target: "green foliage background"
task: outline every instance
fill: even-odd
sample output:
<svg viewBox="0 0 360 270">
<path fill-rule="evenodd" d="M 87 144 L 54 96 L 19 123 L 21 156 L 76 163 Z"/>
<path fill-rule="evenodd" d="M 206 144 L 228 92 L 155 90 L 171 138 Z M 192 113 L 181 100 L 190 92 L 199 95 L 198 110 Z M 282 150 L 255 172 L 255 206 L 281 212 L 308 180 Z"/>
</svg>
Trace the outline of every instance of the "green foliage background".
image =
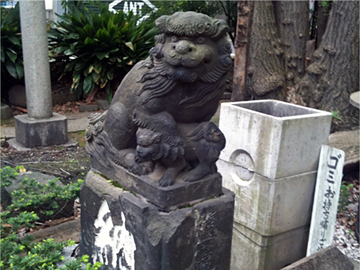
<svg viewBox="0 0 360 270">
<path fill-rule="evenodd" d="M 21 39 L 20 18 L 19 11 L 19 3 L 17 3 L 14 9 L 5 9 L 1 8 L 1 68 L 2 80 L 7 79 L 8 75 L 18 80 L 22 79 L 24 75 L 23 64 L 22 50 Z"/>
<path fill-rule="evenodd" d="M 154 37 L 157 31 L 153 26 L 152 21 L 146 21 L 139 23 L 139 18 L 131 13 L 127 14 L 120 12 L 114 13 L 109 11 L 108 4 L 104 5 L 98 2 L 99 14 L 84 6 L 80 8 L 74 5 L 68 5 L 69 12 L 59 16 L 61 20 L 52 24 L 48 34 L 51 48 L 51 56 L 57 61 L 61 61 L 65 63 L 64 73 L 71 73 L 73 78 L 71 89 L 76 92 L 79 98 L 83 93 L 88 94 L 96 88 L 102 89 L 106 92 L 108 101 L 112 99 L 112 92 L 110 81 L 114 79 L 114 75 L 120 72 L 125 74 L 139 61 L 146 58 L 150 49 L 154 44 Z"/>
<path fill-rule="evenodd" d="M 58 22 L 53 22 L 49 28 L 48 34 L 49 46 L 49 56 L 54 61 L 52 65 L 57 69 L 55 73 L 61 74 L 60 79 L 66 74 L 71 74 L 73 81 L 70 91 L 75 91 L 78 98 L 91 93 L 94 89 L 104 91 L 109 102 L 118 83 L 135 64 L 148 56 L 148 52 L 154 44 L 154 37 L 158 31 L 154 28 L 154 20 L 162 15 L 171 14 L 177 11 L 192 11 L 204 13 L 212 17 L 223 12 L 228 16 L 228 23 L 235 31 L 236 23 L 236 2 L 232 1 L 150 1 L 159 9 L 153 13 L 147 5 L 143 5 L 143 14 L 150 12 L 150 17 L 140 23 L 139 18 L 132 13 L 126 14 L 121 11 L 114 13 L 109 11 L 108 4 L 92 1 L 62 1 L 62 5 L 66 12 L 60 16 Z M 8 82 L 6 88 L 23 79 L 24 75 L 21 40 L 21 35 L 19 11 L 19 3 L 12 9 L 1 8 L 2 17 L 1 24 L 1 42 L 2 88 L 4 88 L 4 82 Z"/>
</svg>

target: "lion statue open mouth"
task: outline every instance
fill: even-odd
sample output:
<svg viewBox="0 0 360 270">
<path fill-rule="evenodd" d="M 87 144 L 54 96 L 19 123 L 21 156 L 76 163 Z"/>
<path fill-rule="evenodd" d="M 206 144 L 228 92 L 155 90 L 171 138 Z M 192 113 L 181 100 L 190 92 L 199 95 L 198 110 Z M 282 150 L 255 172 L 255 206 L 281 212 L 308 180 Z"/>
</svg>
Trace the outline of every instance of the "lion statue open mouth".
<svg viewBox="0 0 360 270">
<path fill-rule="evenodd" d="M 109 166 L 114 163 L 123 167 L 136 174 L 146 174 L 154 169 L 154 163 L 163 162 L 167 168 L 175 168 L 168 179 L 159 182 L 161 186 L 173 185 L 178 173 L 185 168 L 184 163 L 189 162 L 183 147 L 187 145 L 192 145 L 196 158 L 191 157 L 192 169 L 198 173 L 191 172 L 183 178 L 187 181 L 195 181 L 207 174 L 216 172 L 215 163 L 221 150 L 225 145 L 225 140 L 221 132 L 208 122 L 217 110 L 219 101 L 226 87 L 226 75 L 232 64 L 230 57 L 231 46 L 226 36 L 229 29 L 224 20 L 215 20 L 205 15 L 192 12 L 179 12 L 169 16 L 163 16 L 156 20 L 156 25 L 161 33 L 156 38 L 156 44 L 150 51 L 150 57 L 138 63 L 126 76 L 117 90 L 110 107 L 105 116 L 94 118 L 87 133 L 87 143 L 86 148 L 89 154 L 96 159 L 100 159 L 103 167 Z M 175 153 L 177 158 L 173 160 L 164 158 L 159 159 L 153 158 L 145 165 L 135 153 L 137 146 L 145 148 L 141 143 L 144 139 L 144 133 L 151 137 L 156 144 L 160 142 L 148 134 L 154 134 L 161 139 L 161 145 L 167 147 L 169 153 Z M 221 134 L 221 140 L 208 140 L 216 135 Z M 202 141 L 200 143 L 183 142 L 184 140 Z M 184 130 L 179 130 L 188 126 L 189 137 Z M 215 153 L 210 160 L 209 153 Z M 197 136 L 190 136 L 193 132 Z"/>
</svg>

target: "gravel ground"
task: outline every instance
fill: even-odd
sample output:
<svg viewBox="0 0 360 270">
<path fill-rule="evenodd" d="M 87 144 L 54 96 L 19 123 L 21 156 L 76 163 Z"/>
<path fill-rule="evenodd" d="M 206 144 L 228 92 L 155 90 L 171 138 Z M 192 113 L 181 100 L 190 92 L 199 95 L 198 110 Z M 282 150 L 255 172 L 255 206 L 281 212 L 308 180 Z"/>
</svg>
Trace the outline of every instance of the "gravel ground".
<svg viewBox="0 0 360 270">
<path fill-rule="evenodd" d="M 349 229 L 345 226 L 340 224 L 339 220 L 337 220 L 335 228 L 335 231 L 333 240 L 332 245 L 334 245 L 338 247 L 341 252 L 350 258 L 360 263 L 360 259 L 359 244 L 355 238 L 355 236 L 353 232 L 349 231 Z"/>
</svg>

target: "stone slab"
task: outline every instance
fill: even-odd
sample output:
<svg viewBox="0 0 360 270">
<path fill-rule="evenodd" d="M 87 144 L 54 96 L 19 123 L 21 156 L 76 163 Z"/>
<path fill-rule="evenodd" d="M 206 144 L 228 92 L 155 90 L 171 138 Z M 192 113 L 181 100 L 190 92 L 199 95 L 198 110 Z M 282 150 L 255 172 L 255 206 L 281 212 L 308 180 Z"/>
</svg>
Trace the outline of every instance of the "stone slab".
<svg viewBox="0 0 360 270">
<path fill-rule="evenodd" d="M 75 255 L 76 251 L 78 248 L 78 244 L 74 244 L 76 245 L 68 246 L 64 247 L 61 253 L 61 254 L 65 259 L 62 261 L 58 262 L 55 264 L 58 270 L 64 267 L 67 262 L 71 261 L 76 259 L 74 255 Z M 81 269 L 84 270 L 82 269 L 86 270 L 86 266 L 84 263 Z"/>
<path fill-rule="evenodd" d="M 8 207 L 12 202 L 11 193 L 16 190 L 22 188 L 22 181 L 27 179 L 34 180 L 44 186 L 50 181 L 51 181 L 57 178 L 52 175 L 43 174 L 38 172 L 27 171 L 25 172 L 20 172 L 16 175 L 14 179 L 11 179 L 11 185 L 7 187 L 1 188 L 1 203 L 4 208 Z M 59 208 L 55 215 L 51 218 L 69 217 L 74 215 L 74 209 L 73 205 L 75 200 L 64 201 L 58 200 Z M 43 213 L 39 210 L 49 210 L 49 205 L 45 204 L 39 204 L 36 210 L 34 210 L 40 218 L 39 222 L 44 222 L 50 218 Z M 61 187 L 64 187 L 63 183 L 59 180 L 57 180 L 55 184 Z M 33 190 L 37 190 L 37 186 L 33 186 Z"/>
<path fill-rule="evenodd" d="M 63 93 L 61 94 L 52 94 L 52 104 L 55 105 L 62 105 L 72 101 L 77 101 L 77 98 L 75 93 Z"/>
<path fill-rule="evenodd" d="M 311 211 L 313 204 L 313 198 L 315 189 L 316 177 L 316 171 L 277 179 L 270 179 L 257 174 L 253 174 L 250 179 L 246 181 L 238 177 L 239 171 L 239 167 L 219 159 L 217 162 L 218 171 L 223 177 L 223 186 L 229 189 L 235 193 L 235 200 L 234 221 L 245 226 L 258 233 L 265 236 L 271 236 L 301 227 L 310 225 Z"/>
<path fill-rule="evenodd" d="M 63 144 L 68 141 L 67 130 L 67 119 L 65 116 L 55 113 L 54 112 L 52 118 L 39 119 L 29 118 L 27 114 L 15 116 L 15 120 L 16 140 L 21 144 L 26 147 L 33 148 L 31 147 L 47 146 Z"/>
<path fill-rule="evenodd" d="M 32 241 L 38 242 L 42 242 L 42 240 L 45 240 L 49 238 L 54 239 L 55 242 L 66 242 L 70 239 L 78 243 L 79 241 L 79 237 L 81 230 L 80 219 L 74 219 L 76 220 L 71 220 L 57 225 L 45 228 L 40 229 L 42 230 L 32 232 L 28 234 L 33 236 L 36 238 Z"/>
<path fill-rule="evenodd" d="M 360 129 L 345 131 L 336 132 L 331 134 L 330 133 L 328 146 L 343 150 L 345 153 L 344 171 L 350 170 L 352 169 L 356 170 L 359 168 L 360 154 Z"/>
<path fill-rule="evenodd" d="M 309 241 L 307 251 L 307 256 L 308 256 L 318 251 L 331 245 L 335 230 L 336 217 L 342 179 L 343 175 L 342 175 L 344 160 L 344 151 L 323 145 L 325 146 L 322 146 L 316 183 L 314 202 L 312 213 Z"/>
<path fill-rule="evenodd" d="M 187 204 L 197 200 L 206 199 L 214 196 L 218 196 L 222 194 L 222 176 L 218 173 L 212 174 L 203 178 L 203 179 L 193 182 L 178 181 L 173 185 L 166 187 L 161 187 L 155 179 L 160 179 L 161 176 L 155 176 L 151 174 L 149 175 L 137 176 L 131 173 L 119 165 L 114 164 L 111 166 L 105 167 L 92 157 L 91 158 L 91 163 L 92 169 L 107 176 L 107 177 L 116 181 L 123 187 L 144 197 L 149 201 L 161 209 L 167 211 Z M 178 178 L 182 178 L 180 174 Z"/>
<path fill-rule="evenodd" d="M 0 127 L 1 133 L 1 137 L 4 138 L 14 138 L 16 136 L 15 133 L 15 127 L 6 127 L 2 126 Z"/>
<path fill-rule="evenodd" d="M 304 107 L 274 100 L 261 100 L 254 101 L 222 103 L 221 106 L 219 127 L 225 135 L 227 143 L 220 156 L 222 160 L 234 163 L 247 169 L 252 172 L 274 179 L 315 171 L 317 168 L 321 145 L 326 144 L 328 139 L 332 117 L 331 113 Z"/>
<path fill-rule="evenodd" d="M 96 100 L 97 105 L 101 108 L 105 110 L 108 110 L 110 106 L 110 104 L 105 100 L 96 99 L 95 102 Z"/>
<path fill-rule="evenodd" d="M 26 147 L 21 144 L 20 143 L 16 141 L 16 138 L 12 138 L 7 141 L 13 148 L 19 151 L 30 151 L 34 149 L 27 147 Z M 71 138 L 65 143 L 57 146 L 68 147 L 78 146 L 80 144 L 74 139 Z M 37 147 L 40 148 L 42 147 Z M 46 147 L 45 145 L 44 147 Z"/>
<path fill-rule="evenodd" d="M 232 243 L 231 266 L 230 270 L 277 270 L 302 258 L 306 255 L 306 248 L 308 237 L 309 226 L 302 227 L 281 234 L 270 236 L 264 236 L 253 231 L 235 222 L 234 222 Z"/>
<path fill-rule="evenodd" d="M 66 114 L 66 116 L 68 119 L 68 132 L 75 132 L 87 130 L 86 129 L 89 123 L 89 119 L 90 115 L 94 112 L 80 112 L 78 113 L 72 113 Z"/>
<path fill-rule="evenodd" d="M 280 270 L 355 270 L 354 266 L 348 257 L 343 254 L 338 248 L 334 246 L 329 247 L 321 250 L 290 265 L 286 267 Z"/>
<path fill-rule="evenodd" d="M 4 208 L 5 208 L 11 204 L 12 202 L 10 195 L 14 190 L 18 189 L 21 183 L 21 181 L 27 178 L 31 179 L 35 179 L 44 186 L 48 181 L 55 179 L 56 177 L 50 175 L 46 175 L 38 172 L 34 172 L 28 171 L 26 172 L 21 172 L 15 177 L 16 178 L 11 180 L 11 184 L 10 186 L 1 188 L 1 203 Z M 59 186 L 63 186 L 63 185 L 58 179 L 57 183 Z"/>
<path fill-rule="evenodd" d="M 7 104 L 1 102 L 1 111 L 0 116 L 1 114 L 1 120 L 5 120 L 11 118 L 12 116 L 12 114 L 10 108 Z"/>
<path fill-rule="evenodd" d="M 8 94 L 9 98 L 9 102 L 13 105 L 21 107 L 26 108 L 27 104 L 26 103 L 26 93 L 25 86 L 21 85 L 15 85 L 10 88 Z"/>
<path fill-rule="evenodd" d="M 99 109 L 99 106 L 95 104 L 90 104 L 92 105 L 81 105 L 79 106 L 79 110 L 80 112 L 95 111 Z"/>
<path fill-rule="evenodd" d="M 232 192 L 224 189 L 222 196 L 169 212 L 162 212 L 156 207 L 141 197 L 115 187 L 98 174 L 90 171 L 86 177 L 80 192 L 81 206 L 81 222 L 80 255 L 88 254 L 92 262 L 98 261 L 105 262 L 105 269 L 121 269 L 148 270 L 169 269 L 174 270 L 195 269 L 199 270 L 218 269 L 227 270 L 230 266 L 230 260 L 234 197 Z"/>
</svg>

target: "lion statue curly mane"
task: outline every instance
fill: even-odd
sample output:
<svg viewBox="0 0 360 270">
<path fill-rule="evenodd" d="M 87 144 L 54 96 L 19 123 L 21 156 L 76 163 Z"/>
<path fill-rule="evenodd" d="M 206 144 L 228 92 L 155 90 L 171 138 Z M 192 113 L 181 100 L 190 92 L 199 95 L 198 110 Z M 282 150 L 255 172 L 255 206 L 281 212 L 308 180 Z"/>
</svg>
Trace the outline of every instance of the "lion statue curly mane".
<svg viewBox="0 0 360 270">
<path fill-rule="evenodd" d="M 167 145 L 171 148 L 169 152 L 182 156 L 184 152 L 184 140 L 190 140 L 194 130 L 203 137 L 196 139 L 201 142 L 201 149 L 209 147 L 204 153 L 199 152 L 196 157 L 197 161 L 194 166 L 190 168 L 188 176 L 184 177 L 187 181 L 195 181 L 214 171 L 215 162 L 221 150 L 225 144 L 225 138 L 218 142 L 212 141 L 206 145 L 206 139 L 221 133 L 216 127 L 206 124 L 216 112 L 219 101 L 226 87 L 226 74 L 233 63 L 229 57 L 231 46 L 226 36 L 229 29 L 224 21 L 213 19 L 203 14 L 192 12 L 177 12 L 170 16 L 162 16 L 155 21 L 160 33 L 156 38 L 156 44 L 150 51 L 150 55 L 147 59 L 136 64 L 123 80 L 115 94 L 109 109 L 105 115 L 97 115 L 92 118 L 86 134 L 87 142 L 86 148 L 92 159 L 92 166 L 98 166 L 103 170 L 110 166 L 121 166 L 138 175 L 147 174 L 155 169 L 157 158 L 144 162 L 136 158 L 135 150 L 139 143 L 136 133 L 139 128 L 151 131 L 161 139 L 163 145 Z M 161 186 L 167 186 L 175 183 L 175 179 L 180 172 L 177 168 L 175 173 L 162 177 L 159 182 Z M 200 155 L 207 155 L 211 149 L 216 149 L 217 157 L 210 160 Z M 179 168 L 179 164 L 174 161 L 166 164 L 166 166 Z M 182 161 L 181 170 L 185 167 L 182 163 L 187 162 L 186 157 L 178 159 Z M 196 148 L 197 143 L 191 144 Z"/>
</svg>

